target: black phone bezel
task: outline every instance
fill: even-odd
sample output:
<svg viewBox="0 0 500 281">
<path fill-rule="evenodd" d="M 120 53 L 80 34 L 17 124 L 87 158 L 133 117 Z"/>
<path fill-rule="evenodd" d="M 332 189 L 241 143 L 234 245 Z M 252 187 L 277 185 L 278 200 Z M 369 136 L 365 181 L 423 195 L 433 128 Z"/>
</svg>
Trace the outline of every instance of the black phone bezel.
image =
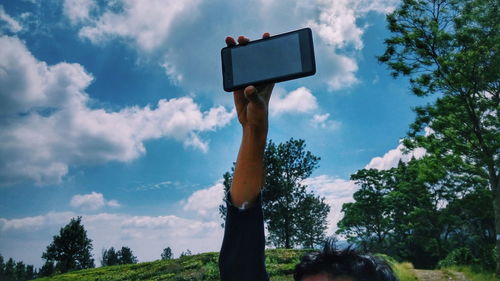
<svg viewBox="0 0 500 281">
<path fill-rule="evenodd" d="M 258 40 L 252 41 L 245 45 L 239 45 L 222 48 L 221 54 L 223 81 L 223 89 L 228 92 L 244 89 L 246 86 L 280 82 L 313 75 L 316 73 L 316 68 L 313 43 L 311 28 L 304 28 L 293 31 Z M 294 33 L 298 33 L 302 67 L 302 72 L 262 80 L 254 81 L 248 83 L 237 85 L 233 85 L 232 80 L 232 64 L 231 49 L 236 48 L 243 48 L 246 46 L 253 44 L 258 44 L 259 42 L 271 40 L 290 35 Z"/>
</svg>

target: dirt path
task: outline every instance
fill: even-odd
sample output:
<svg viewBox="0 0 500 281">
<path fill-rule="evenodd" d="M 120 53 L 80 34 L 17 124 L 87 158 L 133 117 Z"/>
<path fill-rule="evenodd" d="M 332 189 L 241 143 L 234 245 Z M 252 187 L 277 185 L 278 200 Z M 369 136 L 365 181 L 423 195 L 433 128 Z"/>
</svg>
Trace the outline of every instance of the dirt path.
<svg viewBox="0 0 500 281">
<path fill-rule="evenodd" d="M 420 270 L 414 269 L 416 275 L 420 281 L 469 281 L 462 273 L 453 271 L 448 271 L 445 273 L 439 270 Z"/>
</svg>

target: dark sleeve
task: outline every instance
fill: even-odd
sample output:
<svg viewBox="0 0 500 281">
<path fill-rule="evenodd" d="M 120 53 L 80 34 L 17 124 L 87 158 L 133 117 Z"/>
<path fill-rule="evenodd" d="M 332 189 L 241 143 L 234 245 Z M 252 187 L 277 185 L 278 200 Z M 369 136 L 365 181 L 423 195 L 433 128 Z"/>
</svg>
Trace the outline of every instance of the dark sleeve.
<svg viewBox="0 0 500 281">
<path fill-rule="evenodd" d="M 243 210 L 237 208 L 230 203 L 230 193 L 226 197 L 227 214 L 226 216 L 224 237 L 219 258 L 219 265 L 221 281 L 265 281 L 269 280 L 265 267 L 265 256 L 264 252 L 265 246 L 264 227 L 261 200 L 260 196 L 256 201 L 256 205 L 251 208 Z"/>
</svg>

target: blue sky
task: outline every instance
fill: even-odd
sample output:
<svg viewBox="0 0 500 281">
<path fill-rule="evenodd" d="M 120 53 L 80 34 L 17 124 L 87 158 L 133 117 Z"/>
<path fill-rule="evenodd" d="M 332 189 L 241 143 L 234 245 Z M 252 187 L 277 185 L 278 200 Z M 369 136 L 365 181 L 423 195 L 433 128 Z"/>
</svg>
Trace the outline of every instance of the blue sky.
<svg viewBox="0 0 500 281">
<path fill-rule="evenodd" d="M 15 1 L 1 0 L 0 6 L 0 254 L 38 266 L 42 264 L 41 255 L 59 229 L 73 217 L 80 215 L 94 245 L 94 257 L 97 261 L 103 248 L 129 246 L 142 262 L 159 259 L 163 248 L 170 246 L 176 256 L 188 248 L 194 253 L 219 250 L 223 235 L 217 208 L 222 196 L 221 174 L 230 169 L 238 150 L 241 134 L 233 109 L 232 96 L 222 90 L 220 51 L 227 35 L 259 38 L 263 32 L 277 34 L 305 27 L 312 27 L 318 68 L 315 76 L 277 84 L 271 102 L 269 139 L 282 143 L 292 137 L 305 139 L 308 149 L 321 158 L 320 166 L 306 182 L 311 190 L 326 198 L 331 207 L 329 234 L 333 233 L 341 216 L 341 204 L 352 200 L 356 185 L 348 180 L 351 173 L 366 167 L 384 169 L 391 167 L 403 156 L 399 144 L 414 116 L 411 108 L 426 101 L 412 96 L 407 89 L 407 81 L 391 79 L 388 70 L 374 59 L 384 51 L 383 40 L 389 35 L 385 27 L 385 15 L 399 3 L 394 0 L 310 0 L 254 0 L 250 1 L 194 0 L 113 0 Z"/>
</svg>

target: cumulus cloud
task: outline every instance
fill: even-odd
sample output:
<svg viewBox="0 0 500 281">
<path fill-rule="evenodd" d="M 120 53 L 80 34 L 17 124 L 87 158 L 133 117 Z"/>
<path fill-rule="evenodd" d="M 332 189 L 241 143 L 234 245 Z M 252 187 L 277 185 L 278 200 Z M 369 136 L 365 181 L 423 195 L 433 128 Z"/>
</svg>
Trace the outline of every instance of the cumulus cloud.
<svg viewBox="0 0 500 281">
<path fill-rule="evenodd" d="M 82 215 L 82 222 L 87 232 L 88 237 L 93 240 L 93 252 L 95 261 L 100 259 L 100 252 L 103 248 L 127 246 L 131 248 L 140 261 L 151 261 L 159 259 L 162 249 L 168 246 L 172 248 L 173 252 L 177 256 L 188 248 L 194 253 L 213 251 L 219 251 L 223 235 L 223 230 L 218 222 L 193 219 L 187 219 L 172 215 L 158 216 L 135 216 L 123 214 L 100 213 L 92 215 Z M 68 223 L 72 217 L 80 215 L 72 212 L 62 212 L 60 213 L 49 213 L 45 215 L 15 219 L 0 218 L 0 250 L 3 254 L 36 266 L 42 266 L 40 255 L 50 243 L 54 234 L 58 233 L 59 229 Z M 24 245 L 29 245 L 28 249 Z"/>
<path fill-rule="evenodd" d="M 335 1 L 323 0 L 316 0 L 316 4 L 320 12 L 317 18 L 309 20 L 309 24 L 316 32 L 325 43 L 339 49 L 350 45 L 357 49 L 363 48 L 362 36 L 366 27 L 357 25 L 356 20 L 361 17 L 372 11 L 382 13 L 388 13 L 392 11 L 399 2 L 399 0 L 358 0 L 354 1 L 350 0 L 339 0 Z"/>
<path fill-rule="evenodd" d="M 341 125 L 340 121 L 329 120 L 330 114 L 328 113 L 324 113 L 326 114 L 315 114 L 311 120 L 311 124 L 316 128 L 322 129 L 333 130 L 338 129 Z"/>
<path fill-rule="evenodd" d="M 113 207 L 120 207 L 119 201 L 113 200 L 105 200 L 102 193 L 93 192 L 89 194 L 84 194 L 82 195 L 78 194 L 73 196 L 70 202 L 70 205 L 75 208 L 78 208 L 84 210 L 89 210 L 94 211 L 102 208 L 106 206 Z"/>
<path fill-rule="evenodd" d="M 353 195 L 358 189 L 355 182 L 338 178 L 334 178 L 328 175 L 321 175 L 319 176 L 306 179 L 302 183 L 308 186 L 308 189 L 318 195 L 325 198 L 325 202 L 331 207 L 330 212 L 327 218 L 328 224 L 327 235 L 333 235 L 337 229 L 337 223 L 344 217 L 341 211 L 343 203 L 354 202 Z"/>
<path fill-rule="evenodd" d="M 133 47 L 138 47 L 139 53 L 149 55 L 159 62 L 172 82 L 189 90 L 203 89 L 208 92 L 220 91 L 222 85 L 220 67 L 220 49 L 225 45 L 223 40 L 228 35 L 236 36 L 244 34 L 252 38 L 259 38 L 262 32 L 267 31 L 276 34 L 308 26 L 313 29 L 318 72 L 315 79 L 308 82 L 317 85 L 326 85 L 331 92 L 351 86 L 359 82 L 355 75 L 358 68 L 355 56 L 363 47 L 362 36 L 368 26 L 358 24 L 359 20 L 371 12 L 386 13 L 394 9 L 399 0 L 341 0 L 337 1 L 317 0 L 310 1 L 300 0 L 291 1 L 287 0 L 239 0 L 231 1 L 215 0 L 211 1 L 191 0 L 186 1 L 162 0 L 135 1 L 131 0 L 117 0 L 101 7 L 94 17 L 87 17 L 88 13 L 86 9 L 65 13 L 70 20 L 83 18 L 90 19 L 81 23 L 79 35 L 96 44 L 102 44 L 115 38 L 124 39 L 123 42 L 131 42 Z M 224 17 L 220 17 L 220 11 L 226 11 Z"/>
<path fill-rule="evenodd" d="M 223 194 L 223 183 L 219 181 L 212 186 L 193 192 L 187 199 L 180 202 L 184 212 L 182 216 L 168 214 L 157 216 L 139 216 L 117 213 L 110 213 L 82 214 L 74 212 L 50 212 L 44 215 L 12 219 L 0 218 L 0 253 L 37 266 L 41 266 L 40 254 L 52 240 L 52 236 L 56 233 L 74 217 L 82 216 L 82 222 L 87 232 L 88 237 L 93 240 L 94 256 L 95 260 L 100 260 L 100 250 L 104 248 L 127 246 L 131 248 L 140 261 L 150 261 L 159 259 L 162 249 L 170 246 L 176 256 L 188 248 L 194 253 L 213 251 L 219 251 L 223 236 L 223 230 L 220 226 L 220 218 L 218 214 L 218 205 L 222 202 Z M 75 195 L 69 204 L 73 207 L 88 210 L 97 210 L 107 205 L 111 207 L 119 205 L 116 200 L 106 200 L 101 193 L 93 192 L 89 194 Z M 23 246 L 31 245 L 27 248 Z"/>
<path fill-rule="evenodd" d="M 146 153 L 144 141 L 166 137 L 175 139 L 187 145 L 207 152 L 208 145 L 198 134 L 205 131 L 212 131 L 228 124 L 234 116 L 234 112 L 228 111 L 221 105 L 203 112 L 190 96 L 166 100 L 159 100 L 156 106 L 128 107 L 114 112 L 87 106 L 90 99 L 85 90 L 94 79 L 80 64 L 60 63 L 50 66 L 34 57 L 20 40 L 14 37 L 2 36 L 0 40 L 0 113 L 2 117 L 0 125 L 0 182 L 8 184 L 29 180 L 38 184 L 59 183 L 72 165 L 101 163 L 111 161 L 128 162 Z"/>
<path fill-rule="evenodd" d="M 6 13 L 5 9 L 1 4 L 0 7 L 0 34 L 4 33 L 1 31 L 6 30 L 7 30 L 14 33 L 20 32 L 23 28 L 21 24 L 16 20 Z"/>
<path fill-rule="evenodd" d="M 95 43 L 102 42 L 114 37 L 123 37 L 132 39 L 142 50 L 149 51 L 159 46 L 167 37 L 171 30 L 173 23 L 180 17 L 184 16 L 188 17 L 192 15 L 200 0 L 187 0 L 183 1 L 171 0 L 153 0 L 145 1 L 123 0 L 119 0 L 109 3 L 104 12 L 96 19 L 80 30 L 79 35 L 90 40 Z"/>
<path fill-rule="evenodd" d="M 365 166 L 365 169 L 370 169 L 387 170 L 393 168 L 397 166 L 400 160 L 404 162 L 408 162 L 413 158 L 420 159 L 425 155 L 426 151 L 424 148 L 418 148 L 406 154 L 403 153 L 405 148 L 403 144 L 399 144 L 397 148 L 390 150 L 381 157 L 376 157 L 371 160 L 368 165 Z"/>
<path fill-rule="evenodd" d="M 63 12 L 65 16 L 69 19 L 72 24 L 74 24 L 85 21 L 90 19 L 90 12 L 98 7 L 94 0 L 65 0 L 63 4 Z"/>
<path fill-rule="evenodd" d="M 182 202 L 183 210 L 188 211 L 194 212 L 201 218 L 206 219 L 210 219 L 216 221 L 219 217 L 218 207 L 223 200 L 224 194 L 224 187 L 222 181 L 218 181 L 217 183 L 212 186 L 205 189 L 198 190 L 193 193 L 189 198 Z"/>
<path fill-rule="evenodd" d="M 289 93 L 285 93 L 283 89 L 278 88 L 274 91 L 270 101 L 270 113 L 275 116 L 280 115 L 286 113 L 305 113 L 310 112 L 318 108 L 317 100 L 310 90 L 304 87 L 301 87 Z"/>
</svg>

